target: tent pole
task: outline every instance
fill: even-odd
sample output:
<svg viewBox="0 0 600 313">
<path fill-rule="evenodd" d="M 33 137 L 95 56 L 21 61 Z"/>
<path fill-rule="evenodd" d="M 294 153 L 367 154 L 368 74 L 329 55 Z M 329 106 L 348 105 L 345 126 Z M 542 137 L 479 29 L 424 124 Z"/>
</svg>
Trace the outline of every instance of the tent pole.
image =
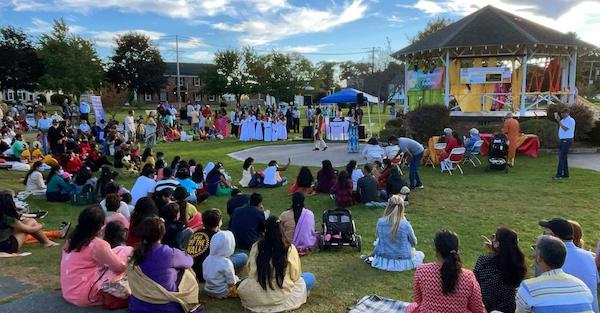
<svg viewBox="0 0 600 313">
<path fill-rule="evenodd" d="M 526 89 L 527 73 L 528 51 L 526 48 L 525 53 L 525 54 L 522 59 L 523 63 L 521 67 L 522 69 L 522 79 L 521 86 L 520 105 L 520 116 L 525 116 L 525 109 Z"/>
<path fill-rule="evenodd" d="M 370 103 L 371 102 L 367 101 L 368 107 L 368 117 L 369 127 L 369 131 L 370 137 L 373 137 L 372 126 L 371 118 L 370 114 L 371 112 Z"/>
<path fill-rule="evenodd" d="M 449 107 L 450 97 L 450 81 L 449 77 L 450 65 L 450 54 L 449 50 L 446 51 L 445 60 L 445 88 L 444 103 L 447 108 Z"/>
<path fill-rule="evenodd" d="M 381 125 L 381 116 L 383 109 L 382 111 L 381 104 L 381 100 L 378 104 L 379 110 L 379 115 L 378 113 L 379 118 L 378 119 L 379 125 L 381 128 L 382 123 Z"/>
</svg>

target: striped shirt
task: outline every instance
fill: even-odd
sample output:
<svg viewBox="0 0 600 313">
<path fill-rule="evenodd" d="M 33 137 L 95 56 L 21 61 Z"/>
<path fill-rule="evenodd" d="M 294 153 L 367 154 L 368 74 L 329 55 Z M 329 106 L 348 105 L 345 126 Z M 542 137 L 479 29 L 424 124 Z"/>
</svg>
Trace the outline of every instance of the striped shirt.
<svg viewBox="0 0 600 313">
<path fill-rule="evenodd" d="M 155 188 L 155 192 L 159 192 L 167 188 L 174 190 L 181 185 L 180 184 L 176 179 L 169 178 L 165 178 L 157 182 Z"/>
<path fill-rule="evenodd" d="M 562 269 L 556 269 L 544 273 L 537 277 L 523 281 L 518 290 L 516 298 L 516 313 L 554 313 L 558 312 L 563 313 L 593 313 L 592 304 L 592 294 L 587 286 L 579 279 L 569 274 L 564 273 Z"/>
</svg>

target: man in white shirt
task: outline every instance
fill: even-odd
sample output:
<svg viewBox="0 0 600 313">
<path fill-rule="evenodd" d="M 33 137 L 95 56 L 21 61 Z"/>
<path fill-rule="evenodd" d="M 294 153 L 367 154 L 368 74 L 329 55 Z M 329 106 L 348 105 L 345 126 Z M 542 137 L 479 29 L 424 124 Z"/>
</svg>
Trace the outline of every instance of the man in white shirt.
<svg viewBox="0 0 600 313">
<path fill-rule="evenodd" d="M 135 113 L 133 110 L 129 110 L 129 113 L 124 119 L 125 141 L 130 140 L 135 143 L 136 135 L 136 130 L 135 121 L 134 117 Z"/>
<path fill-rule="evenodd" d="M 89 122 L 88 118 L 89 116 L 90 111 L 90 107 L 88 103 L 85 102 L 81 102 L 79 106 L 80 115 L 80 119 L 81 119 L 85 120 Z"/>
<path fill-rule="evenodd" d="M 299 133 L 300 125 L 300 115 L 301 113 L 297 106 L 294 106 L 292 111 L 293 123 L 292 123 L 294 131 L 297 133 Z"/>
<path fill-rule="evenodd" d="M 186 108 L 186 112 L 187 120 L 189 125 L 192 125 L 192 120 L 191 116 L 194 109 L 194 107 L 191 102 L 188 102 Z"/>
<path fill-rule="evenodd" d="M 86 120 L 82 120 L 79 126 L 79 129 L 83 134 L 88 135 L 91 133 L 91 129 Z"/>
<path fill-rule="evenodd" d="M 559 180 L 569 178 L 568 161 L 568 152 L 573 142 L 574 137 L 575 133 L 576 122 L 569 114 L 569 108 L 565 108 L 560 111 L 560 117 L 558 113 L 555 113 L 555 118 L 559 125 L 558 131 L 559 143 L 559 159 L 556 176 L 552 179 Z"/>
</svg>

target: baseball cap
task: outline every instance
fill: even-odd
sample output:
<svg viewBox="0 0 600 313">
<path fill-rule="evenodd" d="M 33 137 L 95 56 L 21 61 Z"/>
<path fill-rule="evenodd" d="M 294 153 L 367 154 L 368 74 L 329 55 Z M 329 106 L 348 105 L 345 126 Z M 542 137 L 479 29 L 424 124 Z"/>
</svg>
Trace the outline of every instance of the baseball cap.
<svg viewBox="0 0 600 313">
<path fill-rule="evenodd" d="M 540 220 L 539 223 L 540 226 L 550 229 L 554 234 L 557 237 L 563 240 L 573 240 L 573 228 L 571 224 L 566 220 L 562 218 L 554 218 L 550 220 Z"/>
</svg>

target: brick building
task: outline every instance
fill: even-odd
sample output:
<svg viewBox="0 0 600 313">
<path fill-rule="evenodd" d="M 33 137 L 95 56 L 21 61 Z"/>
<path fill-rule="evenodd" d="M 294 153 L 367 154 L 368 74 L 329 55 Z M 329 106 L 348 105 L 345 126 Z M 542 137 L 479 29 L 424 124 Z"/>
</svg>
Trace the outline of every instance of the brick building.
<svg viewBox="0 0 600 313">
<path fill-rule="evenodd" d="M 179 63 L 180 73 L 180 91 L 182 104 L 188 103 L 188 101 L 214 105 L 219 104 L 220 100 L 218 95 L 210 95 L 202 94 L 201 89 L 202 82 L 200 80 L 199 76 L 201 69 L 205 64 L 199 63 Z M 138 94 L 138 101 L 148 104 L 156 104 L 160 101 L 167 101 L 173 104 L 178 102 L 176 91 L 177 87 L 176 83 L 177 77 L 177 66 L 175 62 L 165 62 L 166 66 L 164 76 L 167 77 L 167 84 L 161 89 L 159 93 L 149 94 Z"/>
</svg>

